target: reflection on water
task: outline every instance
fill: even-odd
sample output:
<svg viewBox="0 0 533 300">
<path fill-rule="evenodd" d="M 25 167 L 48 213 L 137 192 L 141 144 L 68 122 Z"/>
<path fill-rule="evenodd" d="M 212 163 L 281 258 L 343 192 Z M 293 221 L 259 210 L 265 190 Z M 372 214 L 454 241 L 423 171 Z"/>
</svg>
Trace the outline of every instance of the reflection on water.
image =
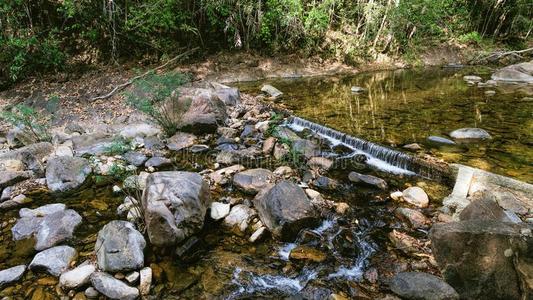
<svg viewBox="0 0 533 300">
<path fill-rule="evenodd" d="M 514 93 L 501 89 L 493 96 L 484 95 L 486 88 L 469 87 L 462 79 L 463 75 L 478 74 L 487 79 L 491 76 L 489 70 L 457 69 L 435 69 L 420 70 L 401 70 L 366 73 L 350 77 L 340 77 L 270 80 L 269 82 L 284 92 L 283 104 L 293 110 L 295 114 L 310 120 L 371 141 L 397 147 L 414 142 L 424 145 L 426 151 L 447 161 L 462 163 L 528 181 L 533 182 L 532 150 L 533 140 L 533 98 L 527 97 L 522 91 Z M 428 144 L 426 138 L 431 135 L 438 135 L 446 137 L 448 133 L 462 127 L 481 127 L 488 131 L 494 139 L 487 143 L 480 143 L 448 147 L 440 147 Z M 262 82 L 240 84 L 242 91 L 257 94 Z M 359 86 L 367 89 L 367 93 L 355 94 L 350 91 L 351 86 Z"/>
</svg>

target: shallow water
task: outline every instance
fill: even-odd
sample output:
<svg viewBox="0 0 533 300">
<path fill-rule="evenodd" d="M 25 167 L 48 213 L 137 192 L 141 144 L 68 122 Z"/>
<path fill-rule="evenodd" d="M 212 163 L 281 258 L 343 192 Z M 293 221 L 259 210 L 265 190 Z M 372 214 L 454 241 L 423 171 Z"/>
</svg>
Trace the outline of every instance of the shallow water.
<svg viewBox="0 0 533 300">
<path fill-rule="evenodd" d="M 355 76 L 288 79 L 280 79 L 237 84 L 244 93 L 258 94 L 262 83 L 270 83 L 285 93 L 280 103 L 295 112 L 294 114 L 312 121 L 367 140 L 399 148 L 403 145 L 416 142 L 422 145 L 426 152 L 452 163 L 460 163 L 476 167 L 529 182 L 533 182 L 533 99 L 522 90 L 503 88 L 481 88 L 468 86 L 462 79 L 463 75 L 475 74 L 489 80 L 491 71 L 487 68 L 441 69 L 441 68 L 387 71 L 364 73 Z M 493 136 L 492 140 L 482 143 L 461 144 L 456 146 L 440 146 L 427 142 L 427 137 L 431 135 L 446 137 L 451 131 L 463 127 L 479 127 L 485 129 Z M 359 86 L 367 89 L 367 93 L 355 94 L 350 91 L 352 86 Z M 495 90 L 496 94 L 492 96 L 485 95 L 485 90 Z"/>
</svg>

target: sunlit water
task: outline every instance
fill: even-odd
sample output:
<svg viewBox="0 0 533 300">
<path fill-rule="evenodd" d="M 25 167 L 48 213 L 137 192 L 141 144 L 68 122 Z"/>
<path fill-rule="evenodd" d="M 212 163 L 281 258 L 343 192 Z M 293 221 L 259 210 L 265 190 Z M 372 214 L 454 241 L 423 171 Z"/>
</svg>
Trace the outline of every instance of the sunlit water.
<svg viewBox="0 0 533 300">
<path fill-rule="evenodd" d="M 388 146 L 398 147 L 415 142 L 421 144 L 427 152 L 452 163 L 456 162 L 477 167 L 533 183 L 533 99 L 522 90 L 494 88 L 481 88 L 468 86 L 462 79 L 463 75 L 475 74 L 480 75 L 486 80 L 490 78 L 490 69 L 450 69 L 432 68 L 434 69 L 389 71 L 366 73 L 349 77 L 335 77 L 288 79 L 281 79 L 239 84 L 242 91 L 253 94 L 258 94 L 262 84 L 266 82 L 272 84 L 284 93 L 281 103 L 297 115 L 312 121 L 361 138 Z M 494 137 L 490 142 L 458 145 L 451 147 L 438 146 L 427 142 L 427 137 L 431 135 L 447 137 L 450 132 L 461 127 L 479 127 L 488 131 Z M 352 86 L 359 86 L 368 90 L 364 94 L 355 94 L 350 91 Z M 492 97 L 485 94 L 485 90 L 493 90 L 497 93 Z"/>
</svg>

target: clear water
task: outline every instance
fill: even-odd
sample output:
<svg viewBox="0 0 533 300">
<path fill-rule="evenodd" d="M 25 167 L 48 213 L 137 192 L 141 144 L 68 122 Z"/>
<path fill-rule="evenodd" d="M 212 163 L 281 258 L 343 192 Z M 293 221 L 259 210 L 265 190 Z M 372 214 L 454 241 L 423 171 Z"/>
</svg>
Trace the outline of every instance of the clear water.
<svg viewBox="0 0 533 300">
<path fill-rule="evenodd" d="M 476 167 L 529 182 L 533 182 L 533 98 L 528 94 L 533 88 L 500 87 L 494 88 L 483 88 L 468 86 L 462 79 L 463 75 L 479 75 L 486 80 L 490 78 L 491 69 L 483 68 L 448 69 L 435 68 L 431 69 L 384 71 L 359 74 L 355 76 L 289 79 L 280 79 L 238 84 L 242 91 L 257 95 L 263 83 L 270 83 L 285 93 L 279 104 L 290 109 L 297 115 L 312 121 L 361 138 L 388 146 L 401 148 L 405 144 L 418 143 L 424 147 L 423 151 L 452 163 L 460 163 Z M 463 127 L 479 127 L 488 131 L 494 138 L 488 142 L 464 144 L 444 147 L 428 143 L 426 138 L 431 135 L 446 137 L 451 131 Z M 367 93 L 355 94 L 350 91 L 352 86 L 359 86 L 367 89 Z M 497 91 L 493 97 L 485 94 L 486 90 Z"/>
</svg>

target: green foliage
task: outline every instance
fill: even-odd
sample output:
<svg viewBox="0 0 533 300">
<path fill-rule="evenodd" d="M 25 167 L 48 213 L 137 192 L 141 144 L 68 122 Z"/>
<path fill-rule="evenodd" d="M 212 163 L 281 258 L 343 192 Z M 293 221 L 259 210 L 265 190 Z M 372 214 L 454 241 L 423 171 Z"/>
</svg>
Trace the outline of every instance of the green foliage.
<svg viewBox="0 0 533 300">
<path fill-rule="evenodd" d="M 476 31 L 472 31 L 472 32 L 467 33 L 459 36 L 458 39 L 459 42 L 467 44 L 471 44 L 471 43 L 475 44 L 480 45 L 482 41 L 482 38 L 480 34 Z"/>
<path fill-rule="evenodd" d="M 29 144 L 44 141 L 51 142 L 51 134 L 49 133 L 48 120 L 39 115 L 34 109 L 23 104 L 19 104 L 9 110 L 0 113 L 0 118 L 21 130 L 20 136 L 23 140 L 24 144 Z"/>
<path fill-rule="evenodd" d="M 131 141 L 121 137 L 117 138 L 115 138 L 110 145 L 109 145 L 105 148 L 104 153 L 108 155 L 121 155 L 131 150 L 132 150 L 132 148 Z"/>
<path fill-rule="evenodd" d="M 171 136 L 175 134 L 181 122 L 181 117 L 188 109 L 190 105 L 190 99 L 180 100 L 177 94 L 171 96 L 172 92 L 189 80 L 188 76 L 181 73 L 173 72 L 164 74 L 151 74 L 137 81 L 134 86 L 132 92 L 126 93 L 128 103 L 149 116 L 161 127 L 167 136 Z"/>
</svg>

